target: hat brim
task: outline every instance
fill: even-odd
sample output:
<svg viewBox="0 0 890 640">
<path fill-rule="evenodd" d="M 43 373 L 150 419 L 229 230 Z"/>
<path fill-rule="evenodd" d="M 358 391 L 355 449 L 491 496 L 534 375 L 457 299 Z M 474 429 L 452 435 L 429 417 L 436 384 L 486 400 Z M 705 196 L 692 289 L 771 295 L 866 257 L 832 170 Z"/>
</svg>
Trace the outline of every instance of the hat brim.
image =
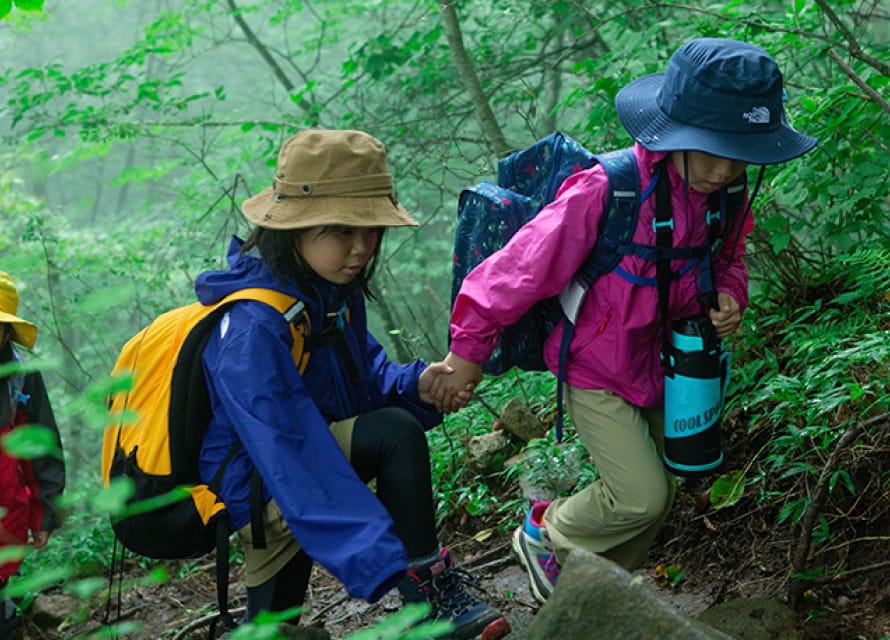
<svg viewBox="0 0 890 640">
<path fill-rule="evenodd" d="M 625 86 L 617 95 L 615 101 L 617 111 L 622 124 L 635 140 L 651 151 L 678 151 L 682 150 L 699 151 L 721 157 L 757 165 L 778 164 L 804 155 L 818 143 L 817 139 L 798 132 L 783 122 L 774 130 L 762 133 L 735 133 L 715 130 L 676 121 L 665 114 L 658 106 L 656 96 L 662 84 L 665 73 L 656 73 L 638 79 Z"/>
<path fill-rule="evenodd" d="M 0 312 L 0 324 L 8 324 L 11 328 L 11 339 L 15 342 L 23 346 L 28 349 L 32 349 L 36 341 L 37 331 L 37 327 L 33 324 L 22 319 L 14 315 L 3 312 Z"/>
<path fill-rule="evenodd" d="M 298 229 L 326 225 L 336 225 L 360 227 L 386 227 L 419 226 L 418 222 L 400 205 L 388 197 L 343 197 L 339 196 L 309 197 L 290 197 L 278 200 L 273 189 L 269 188 L 242 202 L 242 211 L 249 220 L 260 227 L 274 229 Z"/>
</svg>

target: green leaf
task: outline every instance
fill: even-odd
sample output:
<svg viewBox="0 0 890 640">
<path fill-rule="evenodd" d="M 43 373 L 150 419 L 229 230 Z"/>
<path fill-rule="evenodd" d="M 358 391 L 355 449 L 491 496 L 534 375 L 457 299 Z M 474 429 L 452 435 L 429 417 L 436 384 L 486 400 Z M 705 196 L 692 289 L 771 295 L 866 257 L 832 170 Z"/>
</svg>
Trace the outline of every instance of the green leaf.
<svg viewBox="0 0 890 640">
<path fill-rule="evenodd" d="M 710 498 L 711 504 L 714 509 L 719 509 L 731 506 L 737 503 L 744 494 L 745 483 L 746 479 L 742 471 L 737 470 L 730 472 L 719 477 L 712 486 L 710 493 Z"/>
<path fill-rule="evenodd" d="M 44 0 L 15 0 L 14 3 L 17 9 L 24 11 L 43 11 Z"/>
<path fill-rule="evenodd" d="M 0 565 L 10 562 L 16 562 L 21 560 L 25 557 L 27 550 L 27 545 L 11 545 L 0 548 Z"/>
<path fill-rule="evenodd" d="M 789 233 L 774 233 L 769 238 L 770 245 L 775 254 L 780 254 L 790 244 L 791 236 Z"/>
<path fill-rule="evenodd" d="M 124 371 L 116 374 L 103 377 L 90 385 L 84 394 L 91 400 L 98 400 L 102 401 L 109 396 L 119 392 L 128 391 L 133 388 L 133 376 L 131 372 Z"/>
<path fill-rule="evenodd" d="M 11 12 L 12 6 L 12 0 L 0 0 L 0 19 L 4 18 Z"/>
<path fill-rule="evenodd" d="M 17 458 L 28 460 L 50 455 L 58 457 L 61 455 L 55 434 L 51 429 L 41 425 L 31 424 L 17 427 L 2 437 L 2 447 L 8 453 Z"/>
<path fill-rule="evenodd" d="M 128 504 L 123 510 L 119 511 L 116 515 L 123 518 L 141 514 L 156 510 L 186 499 L 190 499 L 190 494 L 185 487 L 177 487 L 167 493 L 157 496 Z"/>
<path fill-rule="evenodd" d="M 91 501 L 91 505 L 94 510 L 99 513 L 110 514 L 119 514 L 125 507 L 127 502 L 134 492 L 134 483 L 131 478 L 123 477 L 112 479 L 108 486 L 93 497 Z"/>
<path fill-rule="evenodd" d="M 86 600 L 93 595 L 103 590 L 106 584 L 106 579 L 99 577 L 92 577 L 78 580 L 74 582 L 65 584 L 64 591 L 72 594 L 82 601 Z"/>
<path fill-rule="evenodd" d="M 37 361 L 29 360 L 22 362 L 14 361 L 0 365 L 0 378 L 5 378 L 12 375 L 23 374 L 39 371 L 46 371 L 58 369 L 57 363 L 46 361 Z"/>
<path fill-rule="evenodd" d="M 43 589 L 58 583 L 62 582 L 74 574 L 74 568 L 71 566 L 56 566 L 58 567 L 46 568 L 39 573 L 22 578 L 17 577 L 14 583 L 11 580 L 4 591 L 5 598 L 17 598 Z"/>
</svg>

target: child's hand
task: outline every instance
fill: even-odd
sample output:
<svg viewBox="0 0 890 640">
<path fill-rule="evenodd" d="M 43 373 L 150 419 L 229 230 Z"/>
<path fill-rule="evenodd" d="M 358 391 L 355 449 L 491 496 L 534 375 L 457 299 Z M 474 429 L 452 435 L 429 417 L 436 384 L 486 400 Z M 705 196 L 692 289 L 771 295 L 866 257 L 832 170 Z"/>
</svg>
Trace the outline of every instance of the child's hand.
<svg viewBox="0 0 890 640">
<path fill-rule="evenodd" d="M 449 352 L 444 361 L 445 365 L 449 367 L 451 373 L 440 375 L 434 380 L 430 391 L 437 409 L 445 413 L 450 413 L 466 406 L 471 398 L 474 388 L 482 378 L 482 368 L 480 364 L 467 361 Z"/>
<path fill-rule="evenodd" d="M 709 317 L 716 330 L 718 338 L 722 338 L 735 332 L 740 325 L 741 319 L 741 313 L 740 306 L 733 297 L 725 293 L 719 293 L 718 298 L 719 310 L 713 308 L 709 312 Z"/>
<path fill-rule="evenodd" d="M 435 398 L 432 392 L 433 385 L 440 376 L 453 374 L 453 369 L 444 362 L 435 362 L 429 364 L 425 370 L 420 375 L 418 379 L 418 391 L 420 400 L 428 404 L 435 404 Z M 442 410 L 437 404 L 437 410 Z"/>
<path fill-rule="evenodd" d="M 47 543 L 51 532 L 43 530 L 35 531 L 31 530 L 31 543 L 34 548 L 37 549 L 43 548 Z"/>
<path fill-rule="evenodd" d="M 454 371 L 452 367 L 443 361 L 430 364 L 418 378 L 418 391 L 421 400 L 428 404 L 434 404 L 437 410 L 446 413 L 450 413 L 466 406 L 471 398 L 474 385 L 470 385 L 462 390 L 458 390 L 456 394 L 441 403 L 437 402 L 432 389 L 441 387 L 441 378 L 452 375 Z"/>
</svg>

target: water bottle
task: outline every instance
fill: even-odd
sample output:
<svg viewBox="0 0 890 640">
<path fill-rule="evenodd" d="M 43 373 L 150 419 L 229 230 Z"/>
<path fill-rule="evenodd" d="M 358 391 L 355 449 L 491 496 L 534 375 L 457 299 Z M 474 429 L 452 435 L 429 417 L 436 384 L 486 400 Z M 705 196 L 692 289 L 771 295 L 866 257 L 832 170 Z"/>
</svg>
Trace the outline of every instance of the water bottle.
<svg viewBox="0 0 890 640">
<path fill-rule="evenodd" d="M 730 353 L 724 351 L 713 325 L 708 317 L 695 317 L 677 320 L 672 324 L 670 344 L 667 350 L 665 365 L 665 400 L 664 421 L 665 443 L 663 459 L 667 469 L 676 475 L 693 478 L 705 476 L 719 468 L 723 461 L 720 417 L 729 380 Z"/>
</svg>

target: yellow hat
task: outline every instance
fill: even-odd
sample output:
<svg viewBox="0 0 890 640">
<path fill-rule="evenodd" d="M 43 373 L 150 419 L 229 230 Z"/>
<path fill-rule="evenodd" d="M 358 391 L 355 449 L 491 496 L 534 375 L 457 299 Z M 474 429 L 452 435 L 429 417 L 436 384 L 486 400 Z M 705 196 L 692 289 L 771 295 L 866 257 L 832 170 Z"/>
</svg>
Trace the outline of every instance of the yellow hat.
<svg viewBox="0 0 890 640">
<path fill-rule="evenodd" d="M 9 324 L 11 328 L 12 340 L 31 350 L 34 345 L 37 334 L 37 327 L 33 324 L 16 316 L 19 299 L 18 292 L 12 279 L 6 272 L 0 272 L 0 323 Z"/>
</svg>

